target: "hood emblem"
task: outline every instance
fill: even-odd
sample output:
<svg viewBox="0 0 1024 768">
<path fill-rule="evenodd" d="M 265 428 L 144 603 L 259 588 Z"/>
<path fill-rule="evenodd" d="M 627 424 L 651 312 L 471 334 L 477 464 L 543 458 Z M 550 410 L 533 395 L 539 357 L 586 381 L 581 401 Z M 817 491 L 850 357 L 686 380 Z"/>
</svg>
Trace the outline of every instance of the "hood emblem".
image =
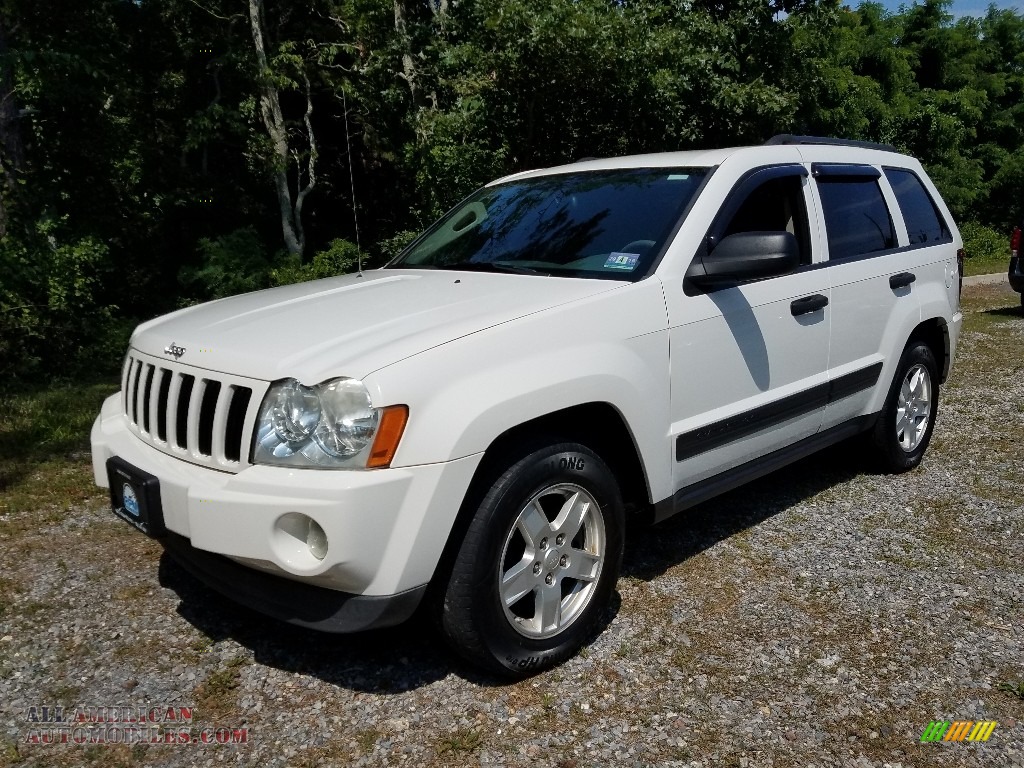
<svg viewBox="0 0 1024 768">
<path fill-rule="evenodd" d="M 186 348 L 178 346 L 173 342 L 164 349 L 164 354 L 172 356 L 177 360 L 186 352 Z"/>
</svg>

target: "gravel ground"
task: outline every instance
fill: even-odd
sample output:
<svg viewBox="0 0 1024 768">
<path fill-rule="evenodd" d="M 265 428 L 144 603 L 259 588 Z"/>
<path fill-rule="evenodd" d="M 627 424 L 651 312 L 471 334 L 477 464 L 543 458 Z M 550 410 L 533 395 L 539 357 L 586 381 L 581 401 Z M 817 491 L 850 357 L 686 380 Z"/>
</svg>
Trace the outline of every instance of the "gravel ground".
<svg viewBox="0 0 1024 768">
<path fill-rule="evenodd" d="M 110 515 L 99 492 L 76 506 L 0 515 L 0 766 L 113 766 L 526 765 L 564 768 L 613 765 L 742 766 L 1024 766 L 1024 510 L 1021 505 L 1020 435 L 1024 433 L 1024 324 L 1016 295 L 1000 284 L 967 288 L 968 318 L 954 375 L 945 389 L 932 447 L 921 469 L 898 478 L 871 474 L 854 444 L 839 446 L 651 529 L 632 533 L 616 598 L 604 631 L 576 658 L 557 669 L 513 685 L 483 677 L 450 656 L 422 619 L 389 631 L 346 637 L 326 636 L 276 623 L 231 605 L 195 582 L 150 542 Z M 248 741 L 238 745 L 33 745 L 33 707 L 194 707 L 193 727 L 246 728 Z M 991 720 L 999 723 L 986 743 L 921 743 L 921 734 L 931 720 Z M 67 472 L 83 475 L 84 455 L 69 458 Z"/>
</svg>

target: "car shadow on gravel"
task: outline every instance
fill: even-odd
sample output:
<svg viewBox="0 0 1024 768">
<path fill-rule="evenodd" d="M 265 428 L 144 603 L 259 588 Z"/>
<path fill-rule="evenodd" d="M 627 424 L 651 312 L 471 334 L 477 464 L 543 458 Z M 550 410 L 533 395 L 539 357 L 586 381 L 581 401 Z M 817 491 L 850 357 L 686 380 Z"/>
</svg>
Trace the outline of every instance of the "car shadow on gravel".
<svg viewBox="0 0 1024 768">
<path fill-rule="evenodd" d="M 164 552 L 159 565 L 159 584 L 176 592 L 180 599 L 177 613 L 215 643 L 229 639 L 250 650 L 256 663 L 291 673 L 309 675 L 330 684 L 360 692 L 396 694 L 416 689 L 454 674 L 478 686 L 508 685 L 509 679 L 483 674 L 451 653 L 423 609 L 399 627 L 349 634 L 329 634 L 294 626 L 259 614 L 231 601 L 203 585 Z M 856 441 L 838 445 L 680 514 L 659 525 L 629 531 L 622 575 L 649 580 L 737 533 L 754 526 L 829 487 L 848 480 L 867 470 Z M 617 592 L 603 616 L 594 638 L 610 624 L 619 611 L 620 599 Z"/>
<path fill-rule="evenodd" d="M 166 551 L 159 563 L 159 584 L 176 592 L 180 599 L 178 614 L 215 643 L 229 639 L 250 650 L 256 663 L 289 672 L 312 676 L 331 684 L 362 692 L 399 693 L 423 686 L 443 678 L 453 671 L 453 662 L 440 639 L 423 616 L 418 614 L 401 626 L 352 634 L 330 634 L 295 626 L 267 617 L 233 602 L 205 586 L 179 566 Z"/>
<path fill-rule="evenodd" d="M 311 676 L 327 683 L 359 692 L 382 694 L 397 694 L 416 689 L 454 674 L 471 683 L 486 687 L 506 685 L 514 681 L 508 678 L 486 674 L 465 662 L 448 649 L 426 611 L 421 609 L 400 626 L 351 634 L 330 634 L 292 625 L 263 615 L 233 602 L 207 587 L 182 568 L 168 553 L 163 552 L 159 565 L 159 583 L 179 595 L 178 614 L 214 643 L 229 639 L 250 650 L 256 663 L 288 672 Z M 609 625 L 619 611 L 620 599 L 616 593 L 602 616 L 590 643 Z"/>
<path fill-rule="evenodd" d="M 1006 316 L 1018 318 L 1024 316 L 1024 305 L 1017 305 L 1019 306 L 1003 307 L 993 309 L 983 310 L 981 314 L 997 316 Z"/>
<path fill-rule="evenodd" d="M 855 439 L 835 445 L 716 498 L 684 511 L 661 523 L 632 531 L 627 537 L 622 574 L 648 581 L 734 535 L 755 526 L 828 488 L 873 470 L 865 460 L 862 444 Z"/>
</svg>

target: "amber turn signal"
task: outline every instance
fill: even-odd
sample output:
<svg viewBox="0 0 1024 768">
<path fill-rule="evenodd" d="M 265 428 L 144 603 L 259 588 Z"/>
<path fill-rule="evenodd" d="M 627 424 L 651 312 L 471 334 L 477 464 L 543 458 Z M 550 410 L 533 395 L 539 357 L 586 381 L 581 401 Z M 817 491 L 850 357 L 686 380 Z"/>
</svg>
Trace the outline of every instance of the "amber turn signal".
<svg viewBox="0 0 1024 768">
<path fill-rule="evenodd" d="M 394 456 L 405 427 L 408 416 L 408 407 L 404 405 L 383 407 L 380 421 L 367 463 L 367 468 L 380 468 L 389 466 Z"/>
</svg>

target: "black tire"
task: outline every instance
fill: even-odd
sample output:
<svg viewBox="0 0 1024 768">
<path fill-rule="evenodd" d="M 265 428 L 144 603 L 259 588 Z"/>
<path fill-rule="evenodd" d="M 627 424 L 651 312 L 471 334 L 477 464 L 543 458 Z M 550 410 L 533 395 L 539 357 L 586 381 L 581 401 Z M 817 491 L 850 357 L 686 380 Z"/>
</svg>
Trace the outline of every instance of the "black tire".
<svg viewBox="0 0 1024 768">
<path fill-rule="evenodd" d="M 907 471 L 919 465 L 929 444 L 934 427 L 939 395 L 938 367 L 930 347 L 922 341 L 912 339 L 903 351 L 883 408 L 870 434 L 879 467 L 883 472 L 898 473 Z"/>
<path fill-rule="evenodd" d="M 498 674 L 522 677 L 550 668 L 573 656 L 590 637 L 612 595 L 621 566 L 623 547 L 624 507 L 618 485 L 610 469 L 593 451 L 580 444 L 560 443 L 508 456 L 508 469 L 495 480 L 478 507 L 458 551 L 442 600 L 440 621 L 443 632 L 456 651 L 475 664 Z"/>
</svg>

